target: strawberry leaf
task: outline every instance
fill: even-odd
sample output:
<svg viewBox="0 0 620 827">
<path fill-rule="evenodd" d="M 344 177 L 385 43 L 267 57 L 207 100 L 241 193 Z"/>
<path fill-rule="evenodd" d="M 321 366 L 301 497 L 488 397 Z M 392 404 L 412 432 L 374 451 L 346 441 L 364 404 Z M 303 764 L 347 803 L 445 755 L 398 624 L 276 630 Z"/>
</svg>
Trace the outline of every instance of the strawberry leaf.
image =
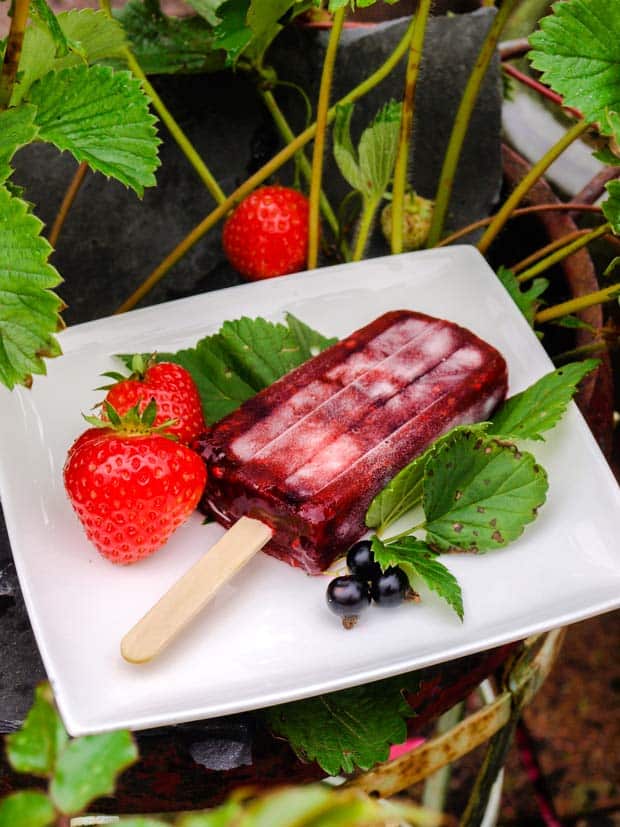
<svg viewBox="0 0 620 827">
<path fill-rule="evenodd" d="M 430 456 L 425 468 L 423 505 L 426 521 L 427 542 L 441 550 L 458 549 L 473 551 L 486 551 L 502 547 L 519 537 L 527 524 L 535 519 L 538 508 L 544 503 L 548 486 L 546 473 L 531 454 L 520 451 L 514 446 L 472 431 L 463 430 L 449 436 Z"/>
<path fill-rule="evenodd" d="M 0 801 L 0 827 L 45 827 L 56 822 L 56 813 L 53 805 L 44 793 L 35 791 L 21 791 L 10 795 Z"/>
<path fill-rule="evenodd" d="M 0 112 L 0 184 L 3 184 L 12 172 L 10 161 L 17 150 L 34 140 L 37 134 L 37 128 L 34 123 L 36 112 L 35 106 L 25 105 Z"/>
<path fill-rule="evenodd" d="M 252 39 L 252 30 L 247 24 L 247 15 L 249 8 L 249 0 L 226 0 L 218 9 L 218 16 L 220 20 L 214 31 L 215 38 L 214 45 L 226 52 L 226 65 L 233 66 Z"/>
<path fill-rule="evenodd" d="M 6 737 L 6 749 L 9 762 L 15 771 L 47 778 L 53 773 L 58 756 L 63 750 L 68 740 L 68 736 L 54 705 L 51 689 L 48 684 L 41 684 L 35 688 L 35 700 L 20 730 Z"/>
<path fill-rule="evenodd" d="M 105 59 L 119 58 L 126 43 L 122 27 L 103 12 L 88 9 L 63 12 L 54 16 L 58 26 L 71 50 L 63 56 L 57 54 L 57 44 L 49 28 L 41 20 L 36 20 L 26 29 L 20 63 L 18 81 L 14 89 L 11 104 L 15 105 L 25 97 L 32 84 L 50 71 L 97 62 Z"/>
<path fill-rule="evenodd" d="M 538 299 L 546 289 L 549 283 L 547 279 L 541 278 L 535 278 L 528 289 L 523 289 L 520 285 L 512 271 L 504 266 L 500 266 L 498 270 L 497 275 L 502 284 L 521 311 L 531 326 L 533 326 L 536 313 L 541 303 Z"/>
<path fill-rule="evenodd" d="M 216 26 L 220 22 L 220 18 L 218 14 L 218 10 L 226 0 L 188 0 L 189 4 L 192 8 L 212 26 Z"/>
<path fill-rule="evenodd" d="M 312 329 L 291 314 L 286 315 L 287 324 L 269 322 L 261 318 L 251 319 L 246 317 L 233 321 L 225 322 L 220 331 L 199 341 L 195 347 L 172 353 L 157 353 L 157 362 L 172 361 L 180 364 L 190 372 L 199 390 L 206 421 L 211 424 L 236 409 L 245 401 L 295 367 L 306 361 L 309 357 L 331 345 L 336 340 L 327 338 Z M 126 354 L 119 356 L 131 370 L 135 356 Z M 151 354 L 143 354 L 147 359 Z"/>
<path fill-rule="evenodd" d="M 602 209 L 605 216 L 609 222 L 615 234 L 620 235 L 620 180 L 615 179 L 606 184 L 606 189 L 609 195 L 608 199 L 602 203 Z"/>
<path fill-rule="evenodd" d="M 420 679 L 414 674 L 402 676 L 267 709 L 264 713 L 268 723 L 275 733 L 286 738 L 302 760 L 315 761 L 331 776 L 341 772 L 350 773 L 357 767 L 365 771 L 375 764 L 388 758 L 390 745 L 403 742 L 407 736 L 406 718 L 411 717 L 412 711 L 403 698 L 403 691 L 417 689 Z"/>
<path fill-rule="evenodd" d="M 29 99 L 37 108 L 36 122 L 41 139 L 52 143 L 61 150 L 69 150 L 79 162 L 86 161 L 90 167 L 131 187 L 141 196 L 145 187 L 155 185 L 154 172 L 158 165 L 157 148 L 159 141 L 156 134 L 154 116 L 149 112 L 148 101 L 138 80 L 126 71 L 114 72 L 111 68 L 102 66 L 76 66 L 47 74 L 30 89 Z"/>
<path fill-rule="evenodd" d="M 10 195 L 6 188 L 0 186 L 0 292 L 2 299 L 0 306 L 0 381 L 11 390 L 16 384 L 30 385 L 33 374 L 44 374 L 46 370 L 43 358 L 60 355 L 60 348 L 53 334 L 63 325 L 60 316 L 62 301 L 51 290 L 61 282 L 59 274 L 47 261 L 52 249 L 48 242 L 40 236 L 42 222 L 32 214 L 26 202 Z"/>
<path fill-rule="evenodd" d="M 567 0 L 553 4 L 553 12 L 540 21 L 540 30 L 529 37 L 532 49 L 528 54 L 533 67 L 542 72 L 542 80 L 563 96 L 565 106 L 577 108 L 588 122 L 598 123 L 602 133 L 620 139 L 619 124 L 610 120 L 609 111 L 620 112 L 620 17 L 616 0 Z"/>
<path fill-rule="evenodd" d="M 578 383 L 600 363 L 596 360 L 591 359 L 567 364 L 544 376 L 524 391 L 510 398 L 493 417 L 488 430 L 490 434 L 498 435 L 505 439 L 518 439 L 545 440 L 541 433 L 552 429 L 564 414 L 577 389 Z"/>
<path fill-rule="evenodd" d="M 429 547 L 428 544 L 412 536 L 403 538 L 392 543 L 385 543 L 375 536 L 372 540 L 372 549 L 376 560 L 383 570 L 391 566 L 398 566 L 404 570 L 409 580 L 411 588 L 415 590 L 417 581 L 421 580 L 427 587 L 448 603 L 462 621 L 464 614 L 461 589 L 454 575 L 441 563 L 437 559 L 438 553 Z"/>
<path fill-rule="evenodd" d="M 114 790 L 116 777 L 138 759 L 138 751 L 130 734 L 126 730 L 111 733 L 82 737 L 70 741 L 58 759 L 54 775 L 50 787 L 50 792 L 52 799 L 60 811 L 69 815 L 80 812 L 86 808 L 90 802 L 104 795 L 111 794 Z"/>
</svg>

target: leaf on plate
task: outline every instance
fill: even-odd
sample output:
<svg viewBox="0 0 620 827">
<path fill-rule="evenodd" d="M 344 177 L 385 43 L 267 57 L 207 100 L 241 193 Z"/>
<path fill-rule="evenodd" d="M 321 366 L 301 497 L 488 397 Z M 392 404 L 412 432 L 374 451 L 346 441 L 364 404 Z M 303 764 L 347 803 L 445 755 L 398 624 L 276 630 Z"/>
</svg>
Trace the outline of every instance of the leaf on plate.
<svg viewBox="0 0 620 827">
<path fill-rule="evenodd" d="M 5 187 L 0 186 L 0 292 L 2 299 L 0 306 L 0 382 L 11 390 L 16 384 L 30 385 L 33 374 L 44 374 L 46 369 L 43 357 L 51 358 L 60 354 L 60 348 L 54 334 L 62 325 L 60 314 L 62 302 L 52 289 L 62 281 L 59 275 L 47 260 L 53 248 L 40 235 L 43 223 L 31 213 L 29 205 L 24 201 L 11 195 Z"/>
<path fill-rule="evenodd" d="M 375 559 L 384 570 L 390 566 L 398 566 L 405 571 L 412 589 L 416 590 L 416 580 L 422 580 L 427 587 L 448 603 L 462 621 L 464 613 L 461 588 L 456 579 L 449 569 L 437 560 L 438 553 L 429 547 L 427 543 L 412 536 L 403 538 L 391 543 L 385 543 L 375 536 L 372 540 L 372 547 Z"/>
<path fill-rule="evenodd" d="M 568 405 L 576 392 L 579 382 L 599 364 L 598 360 L 590 359 L 582 361 L 570 363 L 544 376 L 524 391 L 508 399 L 493 417 L 488 432 L 506 439 L 519 439 L 544 440 L 542 433 L 554 427 L 566 411 Z"/>
<path fill-rule="evenodd" d="M 77 66 L 48 73 L 31 88 L 28 98 L 37 108 L 36 122 L 40 138 L 53 144 L 62 151 L 69 150 L 79 162 L 86 161 L 92 169 L 117 179 L 142 196 L 144 188 L 156 184 L 154 173 L 159 164 L 157 149 L 160 142 L 156 133 L 154 116 L 149 111 L 148 99 L 142 89 L 140 82 L 128 72 L 114 70 L 105 66 Z"/>
<path fill-rule="evenodd" d="M 470 551 L 486 551 L 502 547 L 519 537 L 527 524 L 535 519 L 539 507 L 545 502 L 548 485 L 546 472 L 530 453 L 520 451 L 516 446 L 473 432 L 463 430 L 449 436 L 430 456 L 425 469 L 423 503 L 427 540 L 432 546 L 442 550 L 459 549 Z"/>
<path fill-rule="evenodd" d="M 15 771 L 42 777 L 48 777 L 53 773 L 58 756 L 68 742 L 68 735 L 54 705 L 53 696 L 49 684 L 45 683 L 37 686 L 35 690 L 35 699 L 20 730 L 6 737 L 6 751 L 9 762 Z"/>
<path fill-rule="evenodd" d="M 225 65 L 225 57 L 222 51 L 215 48 L 213 30 L 205 20 L 198 16 L 187 18 L 180 18 L 153 14 L 148 6 L 140 0 L 131 0 L 115 12 L 115 16 L 120 22 L 130 42 L 131 48 L 146 75 L 182 73 L 213 72 L 222 70 Z"/>
<path fill-rule="evenodd" d="M 126 731 L 117 731 L 110 733 L 82 737 L 71 740 L 58 758 L 55 771 L 50 786 L 51 797 L 60 811 L 69 815 L 81 812 L 95 799 L 113 793 L 117 776 L 138 759 L 138 751 L 130 733 Z"/>
<path fill-rule="evenodd" d="M 302 760 L 316 761 L 328 774 L 350 773 L 357 767 L 366 771 L 375 764 L 388 758 L 390 746 L 404 741 L 407 733 L 405 720 L 413 714 L 403 696 L 403 691 L 415 689 L 419 684 L 419 678 L 414 674 L 407 675 L 278 706 L 265 710 L 266 720 L 275 733 L 286 738 Z"/>
<path fill-rule="evenodd" d="M 422 498 L 422 484 L 426 462 L 433 451 L 441 444 L 454 434 L 462 431 L 483 433 L 487 426 L 487 422 L 473 425 L 457 426 L 434 442 L 424 453 L 405 466 L 371 502 L 366 515 L 366 527 L 377 529 L 380 534 L 384 534 L 388 528 L 418 504 Z"/>
<path fill-rule="evenodd" d="M 517 305 L 531 326 L 533 326 L 536 313 L 541 303 L 539 298 L 546 289 L 549 283 L 547 279 L 543 278 L 535 278 L 527 289 L 522 288 L 512 271 L 506 267 L 500 266 L 497 273 L 498 278 L 513 300 Z"/>
<path fill-rule="evenodd" d="M 56 822 L 56 812 L 51 802 L 44 793 L 35 791 L 21 791 L 7 796 L 0 801 L 0 827 L 45 827 Z"/>
<path fill-rule="evenodd" d="M 59 56 L 54 38 L 47 26 L 41 21 L 36 20 L 26 29 L 20 63 L 18 81 L 15 85 L 11 101 L 12 107 L 20 102 L 26 95 L 32 85 L 50 71 L 93 63 L 104 60 L 120 57 L 126 44 L 125 36 L 121 25 L 107 16 L 104 12 L 90 9 L 82 9 L 55 14 L 55 19 L 64 37 L 73 49 L 63 56 Z"/>
<path fill-rule="evenodd" d="M 532 49 L 528 55 L 533 67 L 542 72 L 542 81 L 563 96 L 563 105 L 577 108 L 588 122 L 598 123 L 602 134 L 613 134 L 615 127 L 609 117 L 609 111 L 620 111 L 620 18 L 617 0 L 567 0 L 553 4 L 553 13 L 540 20 L 540 30 L 530 36 Z M 620 133 L 615 133 L 616 140 L 620 138 Z"/>
<path fill-rule="evenodd" d="M 0 185 L 4 183 L 12 172 L 10 161 L 17 150 L 34 140 L 37 134 L 37 128 L 34 122 L 36 111 L 35 107 L 28 105 L 16 107 L 0 112 Z"/>
<path fill-rule="evenodd" d="M 157 361 L 172 361 L 182 365 L 190 372 L 199 390 L 206 420 L 210 425 L 236 409 L 245 401 L 292 369 L 306 361 L 308 357 L 330 346 L 336 340 L 325 337 L 290 314 L 286 315 L 287 324 L 270 322 L 261 318 L 251 319 L 247 317 L 224 323 L 218 333 L 202 338 L 195 347 L 172 353 L 157 353 Z M 119 356 L 130 370 L 134 355 L 123 354 Z"/>
<path fill-rule="evenodd" d="M 615 179 L 609 182 L 605 185 L 609 196 L 601 205 L 603 211 L 615 234 L 620 234 L 620 180 Z"/>
</svg>

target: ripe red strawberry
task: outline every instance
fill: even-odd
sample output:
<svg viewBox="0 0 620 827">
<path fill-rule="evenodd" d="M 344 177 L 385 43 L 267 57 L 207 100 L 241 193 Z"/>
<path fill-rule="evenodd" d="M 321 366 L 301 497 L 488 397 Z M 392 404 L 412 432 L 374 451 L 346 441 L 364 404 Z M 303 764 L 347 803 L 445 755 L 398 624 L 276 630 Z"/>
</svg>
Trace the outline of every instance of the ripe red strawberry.
<svg viewBox="0 0 620 827">
<path fill-rule="evenodd" d="M 266 186 L 258 189 L 242 201 L 225 223 L 223 234 L 223 247 L 230 264 L 249 280 L 259 280 L 296 272 L 305 268 L 308 242 L 308 202 L 305 196 L 296 190 L 280 186 Z"/>
<path fill-rule="evenodd" d="M 122 416 L 138 404 L 141 413 L 152 399 L 156 401 L 157 415 L 154 423 L 156 427 L 165 421 L 174 420 L 167 430 L 178 438 L 181 443 L 188 444 L 205 430 L 205 425 L 199 392 L 189 372 L 178 364 L 167 362 L 145 364 L 141 356 L 136 356 L 132 365 L 134 371 L 128 378 L 116 373 L 105 374 L 119 380 L 109 388 L 105 400 Z"/>
<path fill-rule="evenodd" d="M 70 448 L 64 468 L 64 484 L 71 503 L 89 538 L 103 556 L 115 563 L 129 564 L 148 556 L 164 545 L 176 528 L 183 523 L 196 507 L 206 482 L 204 463 L 194 451 L 151 428 L 156 412 L 152 402 L 140 416 L 136 407 L 120 418 L 109 404 L 106 409 L 109 422 L 88 417 L 88 422 L 100 424 L 85 431 Z"/>
</svg>

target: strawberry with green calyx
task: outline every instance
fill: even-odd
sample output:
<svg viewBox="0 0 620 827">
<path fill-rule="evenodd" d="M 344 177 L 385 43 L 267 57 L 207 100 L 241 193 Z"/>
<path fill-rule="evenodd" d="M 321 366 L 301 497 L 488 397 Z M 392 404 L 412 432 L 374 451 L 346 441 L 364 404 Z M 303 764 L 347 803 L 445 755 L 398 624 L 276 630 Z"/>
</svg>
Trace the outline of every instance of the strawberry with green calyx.
<svg viewBox="0 0 620 827">
<path fill-rule="evenodd" d="M 206 429 L 199 392 L 189 372 L 180 365 L 172 362 L 156 362 L 153 356 L 146 360 L 138 353 L 132 358 L 132 374 L 127 377 L 115 372 L 103 374 L 115 380 L 115 384 L 105 388 L 108 392 L 105 399 L 121 416 L 137 405 L 142 412 L 153 398 L 157 407 L 157 414 L 154 425 L 158 427 L 165 421 L 169 423 L 168 430 L 184 444 L 189 444 Z"/>
<path fill-rule="evenodd" d="M 412 251 L 420 249 L 425 243 L 429 233 L 434 206 L 434 201 L 425 198 L 412 191 L 405 193 L 403 219 L 403 250 Z M 385 238 L 390 244 L 392 227 L 392 204 L 390 203 L 384 207 L 381 217 L 382 230 Z"/>
<path fill-rule="evenodd" d="M 171 422 L 164 421 L 159 427 L 155 425 L 158 415 L 155 401 L 150 401 L 142 412 L 137 404 L 122 416 L 107 402 L 103 402 L 107 420 L 85 417 L 92 427 L 83 433 L 69 449 L 63 472 L 65 488 L 71 503 L 89 539 L 103 556 L 114 563 L 129 564 L 148 556 L 163 546 L 172 534 L 189 516 L 196 507 L 206 483 L 206 471 L 201 458 L 187 446 L 179 443 L 169 431 Z"/>
<path fill-rule="evenodd" d="M 259 280 L 296 272 L 305 269 L 308 245 L 308 199 L 296 189 L 279 186 L 264 186 L 253 192 L 240 203 L 225 223 L 222 239 L 224 250 L 231 265 L 248 280 Z"/>
</svg>

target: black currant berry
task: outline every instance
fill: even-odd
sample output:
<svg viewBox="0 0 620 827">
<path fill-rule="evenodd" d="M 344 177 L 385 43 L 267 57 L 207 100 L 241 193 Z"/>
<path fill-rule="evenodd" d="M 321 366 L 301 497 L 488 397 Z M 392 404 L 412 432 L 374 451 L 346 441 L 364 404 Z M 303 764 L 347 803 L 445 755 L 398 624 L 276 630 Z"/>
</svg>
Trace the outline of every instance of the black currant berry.
<svg viewBox="0 0 620 827">
<path fill-rule="evenodd" d="M 347 553 L 346 560 L 347 565 L 351 573 L 365 580 L 371 580 L 381 573 L 380 567 L 375 561 L 370 540 L 361 540 L 354 544 Z"/>
<path fill-rule="evenodd" d="M 328 584 L 326 596 L 328 607 L 336 614 L 342 617 L 342 621 L 345 628 L 351 628 L 356 624 L 358 614 L 370 604 L 370 591 L 368 583 L 354 575 L 339 576 Z"/>
<path fill-rule="evenodd" d="M 371 592 L 372 598 L 377 605 L 381 607 L 390 607 L 398 605 L 405 599 L 409 590 L 409 581 L 404 571 L 397 567 L 390 567 L 373 580 L 371 584 Z"/>
</svg>

